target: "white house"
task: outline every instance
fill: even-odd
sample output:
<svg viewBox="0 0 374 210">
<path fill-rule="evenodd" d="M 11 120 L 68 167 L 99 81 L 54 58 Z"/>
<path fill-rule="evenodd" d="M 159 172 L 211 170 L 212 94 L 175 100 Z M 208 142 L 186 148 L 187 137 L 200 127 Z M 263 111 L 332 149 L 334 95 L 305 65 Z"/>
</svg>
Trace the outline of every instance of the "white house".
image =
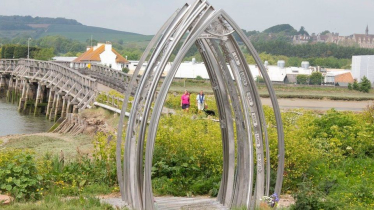
<svg viewBox="0 0 374 210">
<path fill-rule="evenodd" d="M 99 64 L 107 66 L 117 70 L 121 70 L 126 67 L 128 67 L 129 61 L 122 56 L 116 51 L 112 48 L 112 44 L 108 42 L 106 43 L 98 43 L 97 46 L 87 48 L 87 51 L 85 52 L 73 61 L 74 65 L 74 68 L 84 68 L 88 66 L 88 64 Z"/>
</svg>

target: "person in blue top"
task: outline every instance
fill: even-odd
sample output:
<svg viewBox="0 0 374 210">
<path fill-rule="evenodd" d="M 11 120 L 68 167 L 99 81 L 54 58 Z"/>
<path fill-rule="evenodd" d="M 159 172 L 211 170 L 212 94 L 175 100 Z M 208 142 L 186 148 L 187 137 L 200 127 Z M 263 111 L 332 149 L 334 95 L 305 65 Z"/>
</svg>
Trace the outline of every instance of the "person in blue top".
<svg viewBox="0 0 374 210">
<path fill-rule="evenodd" d="M 198 110 L 199 112 L 203 110 L 204 110 L 205 106 L 204 108 L 205 104 L 205 96 L 203 92 L 204 91 L 200 91 L 200 93 L 198 94 L 196 98 Z"/>
</svg>

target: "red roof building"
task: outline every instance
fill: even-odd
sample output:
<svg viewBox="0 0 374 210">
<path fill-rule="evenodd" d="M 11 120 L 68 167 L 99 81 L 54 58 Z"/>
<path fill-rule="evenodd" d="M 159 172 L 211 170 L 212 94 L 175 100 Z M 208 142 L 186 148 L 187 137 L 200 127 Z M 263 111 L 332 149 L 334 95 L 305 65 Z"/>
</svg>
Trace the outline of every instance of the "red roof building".
<svg viewBox="0 0 374 210">
<path fill-rule="evenodd" d="M 121 70 L 126 67 L 128 67 L 129 61 L 118 53 L 118 52 L 113 49 L 111 43 L 106 42 L 108 43 L 98 43 L 97 46 L 87 48 L 87 51 L 85 52 L 73 61 L 75 69 L 76 68 L 84 68 L 89 64 L 99 64 L 111 67 L 112 68 L 117 70 Z"/>
</svg>

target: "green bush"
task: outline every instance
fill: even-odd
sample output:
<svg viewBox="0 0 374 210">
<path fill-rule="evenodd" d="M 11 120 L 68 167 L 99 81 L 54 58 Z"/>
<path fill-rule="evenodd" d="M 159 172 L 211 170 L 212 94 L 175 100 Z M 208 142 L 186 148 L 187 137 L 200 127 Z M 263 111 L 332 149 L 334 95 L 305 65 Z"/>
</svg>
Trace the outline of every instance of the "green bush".
<svg viewBox="0 0 374 210">
<path fill-rule="evenodd" d="M 70 160 L 66 160 L 56 155 L 52 156 L 48 154 L 39 162 L 39 171 L 42 172 L 45 188 L 59 194 L 68 195 L 78 195 L 86 191 L 88 186 L 88 191 L 93 187 L 100 185 L 106 185 L 107 187 L 102 187 L 101 191 L 106 191 L 110 188 L 117 185 L 117 180 L 115 154 L 116 142 L 111 134 L 98 133 L 95 137 L 94 142 L 94 147 L 95 149 L 91 158 L 87 156 L 79 155 L 74 159 Z"/>
<path fill-rule="evenodd" d="M 297 84 L 308 84 L 309 78 L 309 76 L 307 75 L 297 75 L 296 81 L 297 79 Z"/>
<path fill-rule="evenodd" d="M 260 83 L 264 83 L 265 81 L 262 76 L 257 76 L 256 78 L 256 82 Z"/>
<path fill-rule="evenodd" d="M 360 89 L 359 85 L 356 80 L 355 80 L 352 86 L 353 88 L 353 90 L 355 90 L 359 91 Z"/>
<path fill-rule="evenodd" d="M 353 87 L 351 83 L 348 84 L 348 89 L 351 90 L 353 90 Z"/>
<path fill-rule="evenodd" d="M 42 176 L 38 173 L 35 160 L 32 152 L 27 151 L 15 150 L 8 150 L 0 153 L 0 191 L 5 193 L 9 193 L 13 196 L 18 200 L 35 200 L 41 198 L 41 193 L 39 192 L 40 184 L 42 180 Z"/>
<path fill-rule="evenodd" d="M 68 198 L 70 199 L 63 198 L 53 195 L 46 196 L 41 202 L 35 203 L 30 202 L 26 203 L 15 203 L 11 205 L 5 205 L 1 207 L 4 210 L 52 210 L 50 209 L 57 210 L 63 210 L 67 209 L 72 210 L 80 210 L 84 209 L 97 210 L 115 210 L 110 204 L 101 203 L 100 199 L 92 196 L 85 197 L 81 196 L 74 198 Z"/>
<path fill-rule="evenodd" d="M 128 73 L 129 71 L 130 70 L 126 67 L 124 68 L 122 68 L 122 72 L 124 73 Z"/>
<path fill-rule="evenodd" d="M 321 85 L 323 80 L 323 78 L 322 73 L 318 72 L 314 72 L 310 75 L 309 80 L 310 78 L 310 84 L 313 85 Z"/>
<path fill-rule="evenodd" d="M 331 198 L 326 196 L 326 194 L 314 187 L 313 187 L 311 182 L 303 182 L 298 185 L 300 185 L 299 190 L 296 194 L 293 195 L 296 201 L 295 204 L 290 208 L 297 210 L 301 209 L 306 210 L 318 210 L 322 209 L 327 210 L 333 210 L 338 209 L 343 206 L 342 205 L 342 204 L 339 200 L 335 200 Z"/>
<path fill-rule="evenodd" d="M 362 92 L 369 93 L 369 92 L 371 88 L 371 83 L 366 76 L 364 76 L 361 81 L 359 85 L 360 88 L 358 89 Z"/>
<path fill-rule="evenodd" d="M 199 76 L 196 76 L 196 80 L 204 80 L 201 76 L 197 75 Z"/>
<path fill-rule="evenodd" d="M 222 143 L 219 124 L 210 120 L 198 119 L 191 119 L 191 116 L 186 114 L 179 115 L 165 116 L 161 118 L 157 134 L 154 156 L 154 164 L 152 169 L 153 185 L 156 194 L 169 194 L 179 196 L 184 196 L 188 194 L 206 194 L 210 193 L 214 196 L 217 192 L 223 165 L 222 154 Z"/>
</svg>

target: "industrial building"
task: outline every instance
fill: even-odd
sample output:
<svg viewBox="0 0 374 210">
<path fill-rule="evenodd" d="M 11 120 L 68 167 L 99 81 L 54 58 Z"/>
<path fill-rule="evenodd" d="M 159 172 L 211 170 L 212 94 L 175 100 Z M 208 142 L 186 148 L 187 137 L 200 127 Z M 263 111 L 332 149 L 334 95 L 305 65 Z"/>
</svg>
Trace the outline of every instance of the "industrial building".
<svg viewBox="0 0 374 210">
<path fill-rule="evenodd" d="M 352 74 L 353 78 L 360 82 L 363 77 L 365 76 L 372 82 L 374 82 L 374 55 L 363 55 L 359 56 L 352 56 Z"/>
</svg>

